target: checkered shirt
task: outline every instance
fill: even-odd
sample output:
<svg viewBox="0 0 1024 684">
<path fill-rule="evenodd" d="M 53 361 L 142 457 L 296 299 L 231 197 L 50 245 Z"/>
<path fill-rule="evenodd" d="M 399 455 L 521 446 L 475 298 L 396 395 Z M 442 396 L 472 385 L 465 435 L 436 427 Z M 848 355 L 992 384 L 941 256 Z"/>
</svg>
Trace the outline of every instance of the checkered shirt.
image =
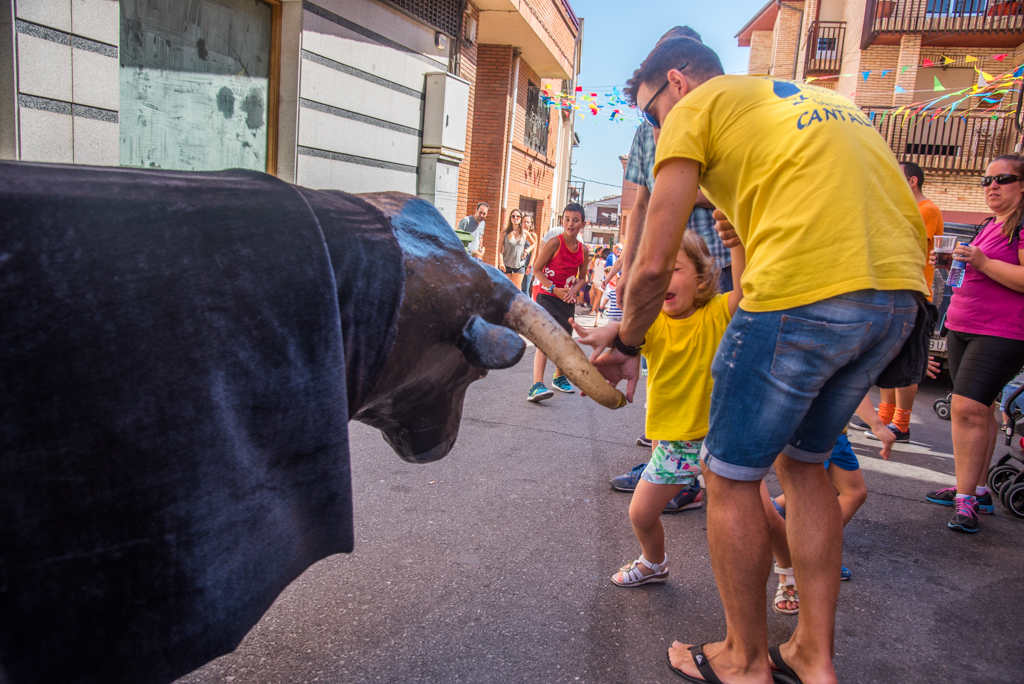
<svg viewBox="0 0 1024 684">
<path fill-rule="evenodd" d="M 640 185 L 645 185 L 652 192 L 655 180 L 653 172 L 656 148 L 652 126 L 646 122 L 642 122 L 635 133 L 625 172 L 625 180 Z M 725 247 L 714 228 L 714 221 L 711 210 L 695 206 L 687 222 L 687 229 L 697 232 L 706 242 L 718 268 L 725 269 L 731 265 L 730 251 Z"/>
</svg>

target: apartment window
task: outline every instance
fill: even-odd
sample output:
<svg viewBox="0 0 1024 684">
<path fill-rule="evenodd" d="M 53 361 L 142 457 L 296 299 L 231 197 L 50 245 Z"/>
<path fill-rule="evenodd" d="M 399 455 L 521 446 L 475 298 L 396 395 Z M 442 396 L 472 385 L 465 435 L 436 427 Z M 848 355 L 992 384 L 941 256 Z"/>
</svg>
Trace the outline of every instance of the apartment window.
<svg viewBox="0 0 1024 684">
<path fill-rule="evenodd" d="M 193 0 L 187 3 L 168 0 L 120 0 L 120 163 L 125 166 L 199 171 L 238 168 L 275 172 L 276 142 L 276 103 L 279 15 L 277 0 Z"/>
<path fill-rule="evenodd" d="M 837 38 L 831 37 L 819 37 L 817 44 L 817 51 L 820 53 L 829 52 L 833 52 L 836 50 Z"/>
<path fill-rule="evenodd" d="M 543 102 L 541 89 L 532 83 L 528 81 L 527 102 L 524 141 L 527 146 L 546 155 L 547 151 L 549 114 L 548 108 Z"/>
</svg>

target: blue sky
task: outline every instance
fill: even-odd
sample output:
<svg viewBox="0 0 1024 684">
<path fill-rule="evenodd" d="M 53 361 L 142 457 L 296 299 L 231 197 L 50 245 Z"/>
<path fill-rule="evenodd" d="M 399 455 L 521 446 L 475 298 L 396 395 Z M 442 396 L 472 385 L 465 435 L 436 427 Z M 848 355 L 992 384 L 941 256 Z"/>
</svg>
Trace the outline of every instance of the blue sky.
<svg viewBox="0 0 1024 684">
<path fill-rule="evenodd" d="M 579 84 L 585 89 L 603 96 L 614 85 L 623 85 L 664 32 L 675 25 L 689 25 L 702 35 L 703 41 L 717 52 L 727 73 L 746 73 L 749 48 L 739 48 L 734 36 L 767 0 L 678 0 L 671 2 L 652 0 L 640 3 L 605 0 L 570 0 L 576 15 L 585 18 L 583 53 Z M 582 141 L 573 153 L 573 178 L 608 183 L 612 186 L 586 182 L 585 193 L 587 200 L 619 193 L 622 173 L 618 157 L 628 153 L 636 125 L 632 120 L 613 124 L 605 113 L 598 117 L 577 118 L 576 130 Z"/>
</svg>

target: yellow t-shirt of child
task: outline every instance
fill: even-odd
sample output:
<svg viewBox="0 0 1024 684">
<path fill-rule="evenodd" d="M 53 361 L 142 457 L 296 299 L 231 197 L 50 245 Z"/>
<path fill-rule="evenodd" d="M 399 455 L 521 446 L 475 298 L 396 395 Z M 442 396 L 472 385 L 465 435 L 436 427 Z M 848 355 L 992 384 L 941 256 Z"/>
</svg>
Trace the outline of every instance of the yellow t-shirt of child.
<svg viewBox="0 0 1024 684">
<path fill-rule="evenodd" d="M 674 319 L 661 312 L 647 333 L 643 351 L 648 364 L 646 434 L 650 439 L 678 441 L 702 439 L 708 432 L 712 388 L 711 365 L 722 337 L 731 318 L 728 306 L 728 295 L 719 294 L 689 317 L 684 319 Z"/>
<path fill-rule="evenodd" d="M 805 305 L 857 290 L 912 290 L 927 294 L 930 288 L 925 282 L 925 228 L 912 193 L 894 155 L 864 113 L 847 98 L 827 89 L 764 77 L 720 75 L 688 92 L 665 118 L 656 153 L 655 175 L 666 160 L 681 158 L 696 160 L 702 167 L 700 184 L 709 200 L 727 215 L 746 249 L 746 267 L 741 281 L 744 297 L 740 308 L 750 312 L 776 311 Z"/>
</svg>

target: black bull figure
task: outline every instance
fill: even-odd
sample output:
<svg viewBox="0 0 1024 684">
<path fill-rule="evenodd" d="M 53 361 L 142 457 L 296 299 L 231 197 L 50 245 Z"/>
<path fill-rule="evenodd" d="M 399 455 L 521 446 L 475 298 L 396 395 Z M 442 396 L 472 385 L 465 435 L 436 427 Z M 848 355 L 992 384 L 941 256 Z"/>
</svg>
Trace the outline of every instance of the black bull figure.
<svg viewBox="0 0 1024 684">
<path fill-rule="evenodd" d="M 624 403 L 554 322 L 495 269 L 472 261 L 440 214 L 423 200 L 397 193 L 361 195 L 302 189 L 255 172 L 190 173 L 0 162 L 0 683 L 167 682 L 234 648 L 287 585 L 318 559 L 354 548 L 347 426 L 352 418 L 376 427 L 403 460 L 426 463 L 446 456 L 456 440 L 466 389 L 489 370 L 510 367 L 525 353 L 521 333 L 542 349 L 587 393 L 610 408 Z"/>
</svg>

